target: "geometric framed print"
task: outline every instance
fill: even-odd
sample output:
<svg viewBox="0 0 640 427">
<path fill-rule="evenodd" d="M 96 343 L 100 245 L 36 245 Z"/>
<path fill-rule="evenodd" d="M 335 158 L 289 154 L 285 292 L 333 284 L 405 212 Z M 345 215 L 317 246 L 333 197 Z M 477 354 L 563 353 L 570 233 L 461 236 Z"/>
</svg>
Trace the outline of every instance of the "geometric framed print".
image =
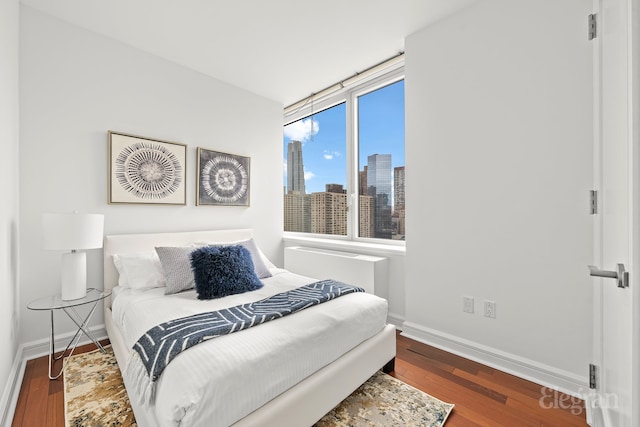
<svg viewBox="0 0 640 427">
<path fill-rule="evenodd" d="M 165 141 L 115 132 L 108 131 L 108 204 L 163 204 L 186 205 L 186 144 Z"/>
<path fill-rule="evenodd" d="M 235 206 L 249 206 L 250 200 L 250 158 L 221 152 L 213 151 L 198 147 L 197 152 L 197 170 L 196 205 Z"/>
</svg>

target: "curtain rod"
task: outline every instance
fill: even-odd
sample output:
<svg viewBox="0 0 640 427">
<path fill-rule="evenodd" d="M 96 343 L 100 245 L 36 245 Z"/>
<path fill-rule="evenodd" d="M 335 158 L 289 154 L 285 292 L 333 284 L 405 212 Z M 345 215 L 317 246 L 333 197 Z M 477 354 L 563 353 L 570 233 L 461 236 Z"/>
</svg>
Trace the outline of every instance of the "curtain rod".
<svg viewBox="0 0 640 427">
<path fill-rule="evenodd" d="M 348 86 L 356 83 L 382 70 L 392 66 L 400 62 L 404 55 L 403 50 L 394 56 L 378 63 L 360 72 L 356 72 L 353 76 L 347 78 L 327 87 L 316 93 L 312 93 L 308 96 L 284 108 L 284 114 L 287 115 L 297 111 L 310 102 L 327 96 Z"/>
</svg>

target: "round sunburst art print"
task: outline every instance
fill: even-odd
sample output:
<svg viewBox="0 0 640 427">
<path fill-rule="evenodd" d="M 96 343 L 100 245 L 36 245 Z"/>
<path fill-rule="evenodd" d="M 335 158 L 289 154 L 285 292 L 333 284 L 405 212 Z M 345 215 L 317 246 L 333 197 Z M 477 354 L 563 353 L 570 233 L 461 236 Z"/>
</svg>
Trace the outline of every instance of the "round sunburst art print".
<svg viewBox="0 0 640 427">
<path fill-rule="evenodd" d="M 121 134 L 109 133 L 110 165 L 110 203 L 156 203 L 185 204 L 184 165 L 184 160 L 186 149 L 185 145 L 153 140 Z"/>
<path fill-rule="evenodd" d="M 249 158 L 245 157 L 198 148 L 198 186 L 197 205 L 206 205 L 249 206 Z"/>
</svg>

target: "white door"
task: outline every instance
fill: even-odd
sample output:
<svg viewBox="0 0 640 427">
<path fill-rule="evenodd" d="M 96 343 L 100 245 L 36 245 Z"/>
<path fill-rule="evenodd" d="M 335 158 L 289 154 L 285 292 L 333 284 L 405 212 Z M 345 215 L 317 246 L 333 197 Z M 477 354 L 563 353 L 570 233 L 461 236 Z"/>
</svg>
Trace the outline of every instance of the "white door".
<svg viewBox="0 0 640 427">
<path fill-rule="evenodd" d="M 596 182 L 599 198 L 595 229 L 595 259 L 600 269 L 615 271 L 617 264 L 622 263 L 630 274 L 629 288 L 620 288 L 614 278 L 593 278 L 594 294 L 594 362 L 598 367 L 598 387 L 587 403 L 598 407 L 593 413 L 592 425 L 611 427 L 640 427 L 639 409 L 640 403 L 638 372 L 639 352 L 638 306 L 640 266 L 638 262 L 640 234 L 639 206 L 640 198 L 638 128 L 638 101 L 636 85 L 640 82 L 636 65 L 639 47 L 635 42 L 637 27 L 637 7 L 640 0 L 594 0 L 597 17 L 597 37 L 594 41 L 595 57 L 595 115 L 596 131 L 595 156 Z"/>
</svg>

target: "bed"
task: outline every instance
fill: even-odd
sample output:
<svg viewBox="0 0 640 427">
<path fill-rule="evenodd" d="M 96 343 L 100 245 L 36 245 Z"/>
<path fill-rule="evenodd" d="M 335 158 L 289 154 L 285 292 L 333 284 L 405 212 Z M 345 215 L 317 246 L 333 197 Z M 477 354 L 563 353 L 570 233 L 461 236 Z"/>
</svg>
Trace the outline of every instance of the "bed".
<svg viewBox="0 0 640 427">
<path fill-rule="evenodd" d="M 104 288 L 114 292 L 105 302 L 105 325 L 128 392 L 137 422 L 142 427 L 177 425 L 290 426 L 294 427 L 311 426 L 345 398 L 379 369 L 392 370 L 395 357 L 395 327 L 386 323 L 386 301 L 362 292 L 343 296 L 284 318 L 204 342 L 180 354 L 165 369 L 151 394 L 144 392 L 128 365 L 135 354 L 131 349 L 136 336 L 154 323 L 201 305 L 216 310 L 225 304 L 230 306 L 267 297 L 283 290 L 316 281 L 277 268 L 259 253 L 272 276 L 262 280 L 264 287 L 256 291 L 205 302 L 198 300 L 194 289 L 168 296 L 159 288 L 136 290 L 119 285 L 120 276 L 114 262 L 114 255 L 122 256 L 152 252 L 155 247 L 177 247 L 198 244 L 228 244 L 252 239 L 254 233 L 249 229 L 237 229 L 170 233 L 107 235 L 104 244 Z"/>
</svg>

